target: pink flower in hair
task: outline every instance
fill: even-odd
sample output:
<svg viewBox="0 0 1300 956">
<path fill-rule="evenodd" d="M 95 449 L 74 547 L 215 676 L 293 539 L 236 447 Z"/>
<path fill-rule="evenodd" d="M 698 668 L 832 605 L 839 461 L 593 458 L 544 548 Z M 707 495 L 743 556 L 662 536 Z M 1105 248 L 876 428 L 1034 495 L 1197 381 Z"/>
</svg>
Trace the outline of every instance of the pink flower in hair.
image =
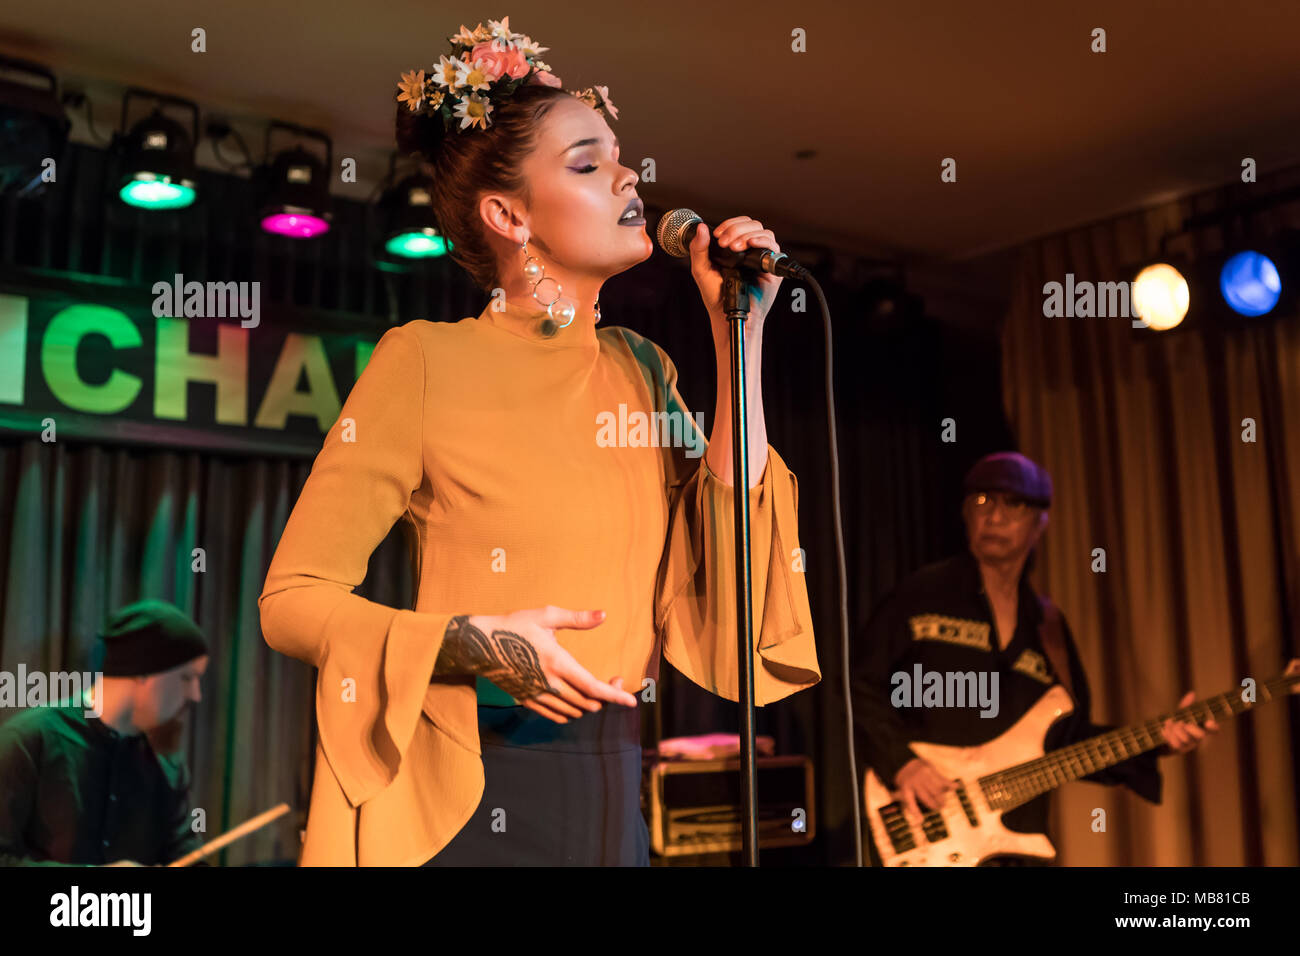
<svg viewBox="0 0 1300 956">
<path fill-rule="evenodd" d="M 596 85 L 593 87 L 598 92 L 605 107 L 609 112 L 612 118 L 618 119 L 618 111 L 609 99 L 608 86 Z"/>
<path fill-rule="evenodd" d="M 533 73 L 533 81 L 554 88 L 561 88 L 562 84 L 560 78 L 548 71 L 538 70 Z"/>
<path fill-rule="evenodd" d="M 514 79 L 520 79 L 529 73 L 530 67 L 522 51 L 500 39 L 480 43 L 473 47 L 468 58 L 470 62 L 481 64 L 490 80 L 494 81 L 504 76 Z"/>
</svg>

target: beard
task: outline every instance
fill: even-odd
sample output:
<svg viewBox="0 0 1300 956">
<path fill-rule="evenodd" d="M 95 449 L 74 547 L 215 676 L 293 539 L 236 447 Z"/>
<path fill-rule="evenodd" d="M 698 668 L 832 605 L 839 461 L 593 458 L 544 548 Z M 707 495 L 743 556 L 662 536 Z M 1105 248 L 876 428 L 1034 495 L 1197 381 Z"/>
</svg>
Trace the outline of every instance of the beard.
<svg viewBox="0 0 1300 956">
<path fill-rule="evenodd" d="M 186 723 L 185 719 L 189 708 L 185 705 L 169 720 L 148 731 L 146 735 L 154 751 L 160 755 L 171 756 L 180 752 L 184 741 Z"/>
</svg>

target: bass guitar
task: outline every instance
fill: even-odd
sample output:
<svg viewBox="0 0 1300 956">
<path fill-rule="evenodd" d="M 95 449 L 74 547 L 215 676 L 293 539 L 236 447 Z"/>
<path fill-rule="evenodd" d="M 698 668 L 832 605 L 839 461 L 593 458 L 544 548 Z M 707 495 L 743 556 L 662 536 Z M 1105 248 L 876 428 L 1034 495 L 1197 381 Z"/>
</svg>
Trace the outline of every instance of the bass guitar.
<svg viewBox="0 0 1300 956">
<path fill-rule="evenodd" d="M 916 741 L 910 745 L 917 756 L 929 762 L 955 784 L 940 809 L 925 812 L 919 826 L 904 813 L 903 805 L 873 771 L 868 771 L 864 788 L 865 810 L 875 844 L 884 866 L 976 866 L 996 856 L 1009 855 L 1051 860 L 1057 852 L 1045 835 L 1014 832 L 1001 825 L 1003 814 L 1044 793 L 1163 745 L 1162 725 L 1170 719 L 1201 725 L 1211 718 L 1221 722 L 1300 688 L 1300 662 L 1298 658 L 1280 675 L 1259 685 L 1252 697 L 1239 688 L 1140 723 L 1113 730 L 1045 754 L 1044 742 L 1051 726 L 1074 709 L 1069 695 L 1059 684 L 1053 685 L 1017 723 L 991 742 L 975 747 L 954 747 Z"/>
</svg>

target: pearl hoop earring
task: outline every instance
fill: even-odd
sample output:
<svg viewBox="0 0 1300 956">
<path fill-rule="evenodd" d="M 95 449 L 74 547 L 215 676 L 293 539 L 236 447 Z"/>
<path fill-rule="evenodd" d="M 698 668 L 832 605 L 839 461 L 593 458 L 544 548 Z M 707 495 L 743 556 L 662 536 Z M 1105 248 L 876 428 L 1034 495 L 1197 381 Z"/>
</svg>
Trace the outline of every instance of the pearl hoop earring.
<svg viewBox="0 0 1300 956">
<path fill-rule="evenodd" d="M 532 297 L 547 310 L 547 318 L 541 322 L 541 333 L 548 338 L 553 337 L 560 329 L 568 327 L 576 316 L 577 307 L 571 297 L 563 295 L 562 285 L 555 278 L 546 276 L 544 266 L 537 258 L 529 255 L 526 238 L 521 245 L 524 256 L 522 270 L 525 278 L 532 286 Z M 554 291 L 547 302 L 539 295 L 539 291 L 546 282 L 554 284 Z M 595 304 L 595 321 L 600 322 L 599 300 Z M 558 323 L 556 319 L 564 319 L 563 324 Z"/>
</svg>

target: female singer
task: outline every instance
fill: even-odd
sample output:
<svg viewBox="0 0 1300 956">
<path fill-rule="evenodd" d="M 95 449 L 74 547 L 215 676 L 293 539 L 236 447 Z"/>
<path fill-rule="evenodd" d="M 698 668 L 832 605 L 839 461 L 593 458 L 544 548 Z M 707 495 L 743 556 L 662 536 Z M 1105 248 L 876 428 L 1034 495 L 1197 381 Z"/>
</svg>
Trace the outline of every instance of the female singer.
<svg viewBox="0 0 1300 956">
<path fill-rule="evenodd" d="M 302 865 L 648 864 L 648 833 L 639 809 L 641 762 L 637 700 L 652 702 L 660 651 L 694 682 L 727 699 L 737 700 L 729 344 L 719 273 L 707 258 L 709 229 L 700 227 L 690 248 L 692 271 L 712 323 L 719 382 L 712 430 L 706 443 L 677 391 L 675 366 L 658 346 L 624 327 L 597 329 L 601 284 L 651 255 L 634 169 L 624 166 L 605 116 L 618 117 L 605 88 L 565 92 L 529 37 L 509 31 L 508 18 L 451 37 L 452 51 L 429 71 L 404 73 L 397 109 L 398 147 L 422 157 L 434 182 L 433 209 L 457 261 L 492 298 L 482 314 L 452 322 L 413 321 L 385 332 L 330 430 L 278 544 L 259 603 L 264 636 L 271 647 L 319 667 L 316 706 L 319 743 Z M 754 286 L 746 336 L 756 704 L 778 700 L 820 680 L 798 541 L 796 479 L 766 440 L 760 373 L 763 321 L 782 280 L 764 274 Z M 372 552 L 399 518 L 411 521 L 418 544 L 415 610 L 396 610 L 354 595 Z M 711 230 L 726 248 L 779 248 L 772 232 L 748 217 L 735 217 Z M 622 448 L 612 422 L 639 414 L 670 425 L 668 439 L 629 427 Z"/>
</svg>

